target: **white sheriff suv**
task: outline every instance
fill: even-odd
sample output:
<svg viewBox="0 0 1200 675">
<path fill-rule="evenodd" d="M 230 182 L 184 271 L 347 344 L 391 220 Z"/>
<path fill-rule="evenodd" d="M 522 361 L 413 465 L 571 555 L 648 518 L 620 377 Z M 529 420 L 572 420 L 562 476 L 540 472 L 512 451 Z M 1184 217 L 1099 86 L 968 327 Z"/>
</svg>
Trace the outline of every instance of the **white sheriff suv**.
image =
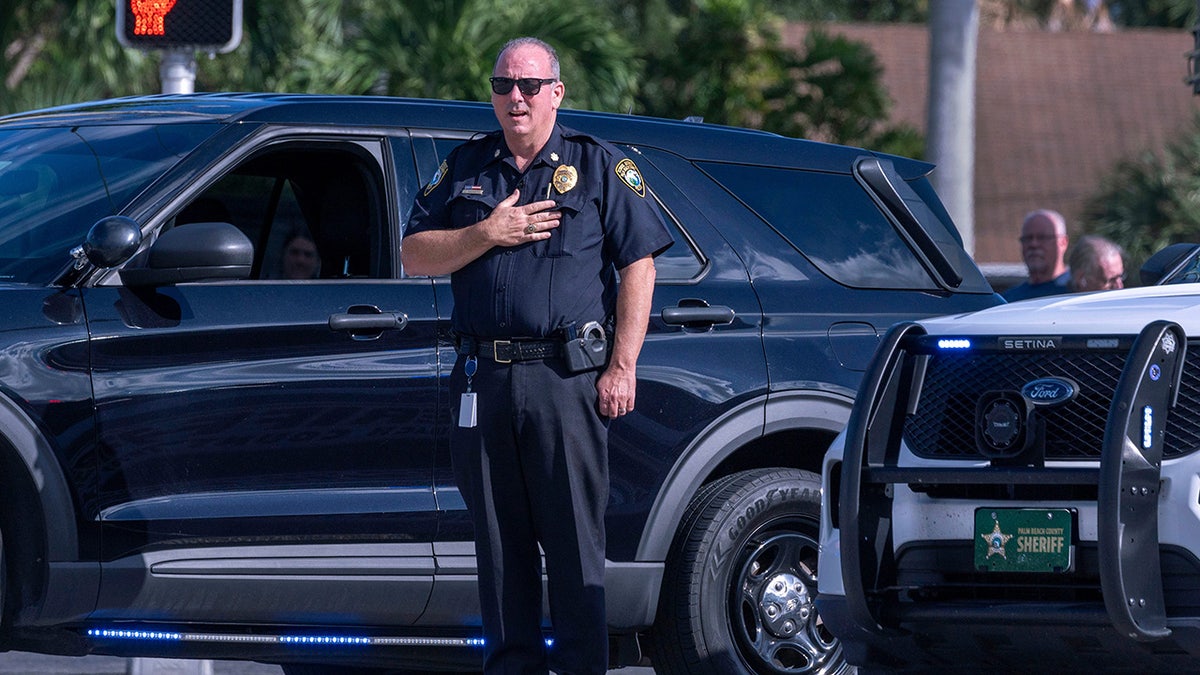
<svg viewBox="0 0 1200 675">
<path fill-rule="evenodd" d="M 865 670 L 893 672 L 1200 672 L 1200 283 L 1200 247 L 1176 244 L 1153 257 L 1143 269 L 1143 282 L 1163 285 L 1024 301 L 972 313 L 899 324 L 888 333 L 865 377 L 847 427 L 828 452 L 824 465 L 818 607 L 827 627 L 842 640 L 847 659 Z"/>
</svg>

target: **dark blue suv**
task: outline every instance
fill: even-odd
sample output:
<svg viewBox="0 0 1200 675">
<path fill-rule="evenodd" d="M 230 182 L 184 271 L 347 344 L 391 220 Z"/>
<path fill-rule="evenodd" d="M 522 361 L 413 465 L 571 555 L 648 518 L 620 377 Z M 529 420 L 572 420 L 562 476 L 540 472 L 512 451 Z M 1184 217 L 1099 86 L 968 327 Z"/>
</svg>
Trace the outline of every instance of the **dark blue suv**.
<svg viewBox="0 0 1200 675">
<path fill-rule="evenodd" d="M 399 263 L 400 238 L 413 197 L 453 146 L 497 124 L 488 105 L 365 97 L 212 94 L 119 99 L 0 118 L 0 520 L 4 647 L 50 652 L 238 658 L 282 663 L 289 674 L 358 666 L 404 673 L 479 669 L 479 619 L 471 529 L 449 467 L 447 432 L 454 416 L 445 385 L 455 354 L 447 332 L 452 300 L 448 279 L 407 276 Z M 676 243 L 661 257 L 648 336 L 640 359 L 637 412 L 612 425 L 607 577 L 613 665 L 651 662 L 660 674 L 836 672 L 845 666 L 839 645 L 815 613 L 820 465 L 825 449 L 846 423 L 856 388 L 881 333 L 896 321 L 978 309 L 1000 302 L 969 257 L 929 182 L 927 163 L 865 151 L 698 123 L 563 111 L 562 123 L 615 142 L 637 161 Z"/>
</svg>

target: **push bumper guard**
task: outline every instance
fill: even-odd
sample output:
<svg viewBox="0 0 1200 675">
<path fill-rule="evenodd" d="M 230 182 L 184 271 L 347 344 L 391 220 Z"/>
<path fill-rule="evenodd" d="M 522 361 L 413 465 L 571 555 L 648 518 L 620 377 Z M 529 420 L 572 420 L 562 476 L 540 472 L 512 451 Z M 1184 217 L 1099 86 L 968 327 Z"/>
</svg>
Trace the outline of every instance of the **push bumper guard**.
<svg viewBox="0 0 1200 675">
<path fill-rule="evenodd" d="M 857 404 L 848 422 L 838 509 L 841 532 L 840 547 L 846 617 L 856 629 L 885 639 L 906 634 L 894 625 L 898 618 L 918 621 L 933 614 L 985 620 L 1014 619 L 999 607 L 977 608 L 914 606 L 904 614 L 892 606 L 884 619 L 880 590 L 896 580 L 892 541 L 892 484 L 995 485 L 999 484 L 1088 485 L 1097 487 L 1098 541 L 1101 592 L 1106 612 L 1091 612 L 1090 621 L 1076 613 L 1073 618 L 1081 623 L 1103 622 L 1103 613 L 1119 633 L 1142 642 L 1161 640 L 1172 634 L 1167 625 L 1159 556 L 1157 507 L 1166 415 L 1177 399 L 1187 336 L 1177 324 L 1159 320 L 1146 326 L 1135 340 L 1108 413 L 1099 469 L 1032 466 L 994 466 L 966 469 L 897 466 L 903 422 L 913 396 L 913 360 L 905 358 L 905 342 L 925 334 L 924 328 L 911 322 L 896 325 L 888 332 L 867 371 Z M 1043 620 L 1049 607 L 1036 607 Z"/>
</svg>

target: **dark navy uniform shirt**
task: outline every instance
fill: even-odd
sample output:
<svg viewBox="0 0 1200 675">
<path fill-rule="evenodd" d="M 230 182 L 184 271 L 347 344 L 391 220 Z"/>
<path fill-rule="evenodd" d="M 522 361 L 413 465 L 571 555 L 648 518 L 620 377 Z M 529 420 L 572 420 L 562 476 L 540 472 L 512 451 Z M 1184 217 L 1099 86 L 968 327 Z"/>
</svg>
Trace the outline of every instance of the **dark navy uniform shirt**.
<svg viewBox="0 0 1200 675">
<path fill-rule="evenodd" d="M 495 247 L 451 275 L 454 300 L 453 327 L 457 333 L 483 338 L 546 338 L 573 321 L 581 328 L 587 321 L 604 321 L 615 314 L 616 271 L 648 255 L 658 255 L 674 241 L 646 192 L 644 181 L 636 165 L 611 144 L 557 125 L 547 143 L 522 174 L 499 130 L 454 149 L 415 201 L 405 236 L 429 230 L 467 227 L 485 219 L 500 201 L 519 188 L 519 205 L 552 198 L 563 216 L 549 238 L 509 247 Z"/>
</svg>

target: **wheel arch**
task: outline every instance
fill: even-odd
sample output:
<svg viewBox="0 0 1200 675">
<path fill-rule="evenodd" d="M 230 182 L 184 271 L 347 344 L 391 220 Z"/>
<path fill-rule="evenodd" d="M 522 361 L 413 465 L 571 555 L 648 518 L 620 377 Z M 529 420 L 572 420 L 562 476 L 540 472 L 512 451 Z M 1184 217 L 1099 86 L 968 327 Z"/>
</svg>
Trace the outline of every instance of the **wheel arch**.
<svg viewBox="0 0 1200 675">
<path fill-rule="evenodd" d="M 678 525 L 683 518 L 691 498 L 702 485 L 722 476 L 748 469 L 774 466 L 804 469 L 819 475 L 825 450 L 834 438 L 847 425 L 853 401 L 852 395 L 838 391 L 796 390 L 759 397 L 741 404 L 710 424 L 699 434 L 675 462 L 652 507 L 637 550 L 637 561 L 665 561 Z M 812 453 L 780 452 L 797 444 L 819 443 L 820 451 Z"/>
<path fill-rule="evenodd" d="M 0 528 L 3 532 L 3 554 L 6 558 L 8 577 L 19 581 L 5 591 L 5 611 L 28 607 L 44 595 L 49 564 L 53 562 L 72 562 L 78 560 L 78 530 L 70 490 L 50 444 L 30 417 L 10 398 L 0 395 L 0 494 L 5 495 L 0 511 Z"/>
</svg>

